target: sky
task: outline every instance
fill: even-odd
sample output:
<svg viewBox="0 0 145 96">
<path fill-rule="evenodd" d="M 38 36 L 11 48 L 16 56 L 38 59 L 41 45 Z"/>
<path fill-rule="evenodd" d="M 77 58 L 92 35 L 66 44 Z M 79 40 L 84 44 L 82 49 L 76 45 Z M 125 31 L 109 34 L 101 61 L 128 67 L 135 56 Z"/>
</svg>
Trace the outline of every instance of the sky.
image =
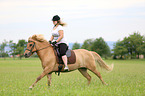
<svg viewBox="0 0 145 96">
<path fill-rule="evenodd" d="M 66 38 L 69 43 L 75 43 L 73 42 L 83 43 L 86 39 L 90 39 L 93 38 L 93 39 L 101 37 L 106 41 L 114 41 L 123 40 L 124 37 L 126 37 L 135 32 L 139 32 L 141 35 L 145 35 L 145 0 L 0 0 L 0 42 L 1 44 L 4 40 L 4 39 L 8 41 L 13 40 L 14 42 L 18 42 L 18 40 L 23 39 L 27 41 L 29 37 L 35 34 L 44 34 L 46 40 L 49 40 L 51 36 L 51 31 L 53 27 L 52 18 L 55 14 L 60 16 L 62 21 L 68 24 L 64 28 L 64 33 Z"/>
</svg>

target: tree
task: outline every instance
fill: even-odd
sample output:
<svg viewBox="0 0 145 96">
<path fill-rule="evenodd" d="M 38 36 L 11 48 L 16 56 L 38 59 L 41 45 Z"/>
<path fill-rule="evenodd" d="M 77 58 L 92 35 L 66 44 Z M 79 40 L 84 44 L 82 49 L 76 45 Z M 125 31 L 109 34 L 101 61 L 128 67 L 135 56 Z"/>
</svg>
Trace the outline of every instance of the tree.
<svg viewBox="0 0 145 96">
<path fill-rule="evenodd" d="M 144 54 L 144 58 L 145 56 L 145 41 L 143 41 L 143 44 L 137 48 L 137 50 L 140 54 Z"/>
<path fill-rule="evenodd" d="M 125 49 L 123 42 L 121 41 L 119 41 L 115 43 L 114 45 L 114 49 L 113 50 L 111 50 L 115 52 L 113 53 L 115 57 L 120 55 L 120 59 L 123 59 L 123 56 L 126 54 L 128 54 L 128 51 L 126 47 Z"/>
<path fill-rule="evenodd" d="M 145 53 L 142 51 L 144 48 L 144 44 L 145 40 L 144 37 L 139 34 L 139 32 L 135 32 L 137 33 L 134 33 L 130 35 L 129 36 L 124 38 L 123 40 L 116 43 L 116 45 L 115 45 L 113 50 L 115 55 L 121 55 L 122 56 L 126 54 L 127 55 L 131 55 L 131 59 L 138 57 L 139 59 L 139 55 Z"/>
<path fill-rule="evenodd" d="M 72 50 L 79 49 L 80 49 L 80 44 L 76 42 L 73 44 Z"/>
<path fill-rule="evenodd" d="M 140 35 L 138 31 L 137 33 L 134 33 L 128 37 L 125 37 L 123 41 L 124 43 L 124 47 L 126 47 L 128 51 L 129 54 L 131 54 L 131 58 L 136 58 L 136 55 L 138 55 L 138 59 L 140 54 L 138 50 L 137 51 L 138 47 L 140 47 L 143 43 L 143 36 Z"/>
<path fill-rule="evenodd" d="M 96 38 L 93 42 L 91 48 L 91 50 L 96 52 L 102 56 L 108 57 L 107 56 L 111 55 L 111 52 L 109 47 L 102 37 L 98 38 Z"/>
<path fill-rule="evenodd" d="M 7 45 L 7 41 L 5 39 L 2 43 L 1 45 L 0 43 L 0 53 L 1 57 L 4 57 L 4 60 L 7 54 L 7 52 L 5 52 L 5 48 Z"/>
<path fill-rule="evenodd" d="M 27 42 L 26 41 L 22 39 L 23 40 L 19 40 L 18 42 L 16 51 L 19 53 L 16 53 L 20 56 L 20 60 L 23 56 L 24 50 L 26 47 Z"/>
<path fill-rule="evenodd" d="M 93 43 L 94 40 L 92 39 L 88 39 L 86 40 L 85 40 L 81 48 L 84 49 L 91 51 L 91 47 Z"/>
<path fill-rule="evenodd" d="M 112 54 L 111 53 L 111 52 L 109 47 L 102 37 L 98 38 L 94 39 L 96 40 L 90 39 L 85 40 L 81 48 L 84 49 L 91 51 L 95 51 L 96 52 L 102 56 L 106 57 Z"/>
<path fill-rule="evenodd" d="M 9 41 L 9 47 L 12 49 L 8 52 L 11 52 L 11 54 L 13 57 L 14 60 L 15 58 L 17 46 L 17 44 L 12 42 L 14 41 L 12 40 Z"/>
</svg>

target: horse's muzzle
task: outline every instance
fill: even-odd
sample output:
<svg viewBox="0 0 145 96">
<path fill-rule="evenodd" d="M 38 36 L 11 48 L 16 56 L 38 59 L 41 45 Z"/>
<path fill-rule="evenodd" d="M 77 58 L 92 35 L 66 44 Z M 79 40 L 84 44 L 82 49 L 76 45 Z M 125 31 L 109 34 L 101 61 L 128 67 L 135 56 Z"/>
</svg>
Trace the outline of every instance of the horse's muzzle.
<svg viewBox="0 0 145 96">
<path fill-rule="evenodd" d="M 25 58 L 29 58 L 31 54 L 31 52 L 27 52 L 29 53 L 24 53 Z"/>
</svg>

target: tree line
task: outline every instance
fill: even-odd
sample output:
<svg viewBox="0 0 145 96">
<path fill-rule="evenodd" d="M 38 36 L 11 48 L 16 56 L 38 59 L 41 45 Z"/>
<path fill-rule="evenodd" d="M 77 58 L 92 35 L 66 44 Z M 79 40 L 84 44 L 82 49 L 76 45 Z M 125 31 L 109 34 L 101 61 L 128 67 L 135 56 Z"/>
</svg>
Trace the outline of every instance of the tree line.
<svg viewBox="0 0 145 96">
<path fill-rule="evenodd" d="M 13 40 L 10 40 L 8 43 L 5 39 L 2 43 L 1 45 L 0 43 L 0 57 L 3 57 L 4 58 L 9 56 L 10 54 L 15 60 L 16 55 L 17 57 L 17 54 L 20 59 L 23 57 L 23 54 L 25 50 L 27 42 L 26 41 L 22 39 L 23 40 L 19 40 L 18 43 L 14 43 Z M 83 45 L 81 46 L 83 47 L 80 47 L 80 44 L 76 43 L 75 42 L 72 49 L 77 49 L 81 48 L 89 50 L 92 51 L 94 51 L 98 53 L 102 56 L 106 57 L 111 55 L 111 52 L 109 47 L 102 37 L 98 38 L 100 39 L 94 39 L 96 40 L 90 39 L 85 40 Z M 5 50 L 6 46 L 9 46 L 10 50 L 11 51 L 6 51 L 5 53 Z M 96 47 L 97 45 L 97 49 Z"/>
<path fill-rule="evenodd" d="M 26 47 L 27 42 L 26 41 L 22 39 L 23 40 L 19 40 L 18 43 L 14 43 L 13 40 L 10 40 L 9 42 L 5 40 L 0 44 L 0 57 L 3 57 L 4 58 L 9 56 L 10 54 L 15 60 L 15 58 L 17 54 L 20 59 L 23 57 L 23 54 Z M 10 49 L 9 51 L 5 51 L 5 49 L 8 45 Z"/>
<path fill-rule="evenodd" d="M 114 59 L 125 59 L 129 58 L 132 59 L 139 58 L 139 55 L 144 55 L 145 58 L 145 36 L 143 36 L 138 32 L 134 32 L 134 33 L 130 35 L 127 37 L 123 38 L 123 40 L 119 40 L 113 45 L 114 47 L 111 51 L 109 47 L 102 37 L 94 39 L 88 39 L 84 41 L 82 45 L 76 42 L 74 43 L 72 49 L 86 49 L 90 51 L 94 51 L 98 53 L 101 56 L 105 58 L 113 56 Z M 16 54 L 21 59 L 25 50 L 27 43 L 27 41 L 23 40 L 19 40 L 18 43 L 14 43 L 13 40 L 10 40 L 9 42 L 5 40 L 1 43 L 0 44 L 0 57 L 2 57 L 4 58 L 9 56 L 10 54 L 15 60 Z M 6 45 L 7 46 L 9 46 L 10 50 L 5 52 Z M 111 52 L 112 51 L 112 54 Z"/>
<path fill-rule="evenodd" d="M 134 32 L 134 33 L 130 35 L 127 37 L 123 38 L 123 40 L 118 40 L 115 44 L 114 42 L 113 48 L 111 51 L 109 47 L 102 37 L 94 39 L 88 39 L 84 41 L 82 47 L 79 43 L 75 42 L 72 49 L 74 50 L 75 49 L 80 49 L 80 48 L 89 50 L 90 51 L 94 51 L 96 52 L 100 55 L 106 58 L 106 57 L 111 56 L 113 56 L 113 59 L 137 59 L 135 58 L 139 59 L 139 55 L 144 55 L 145 58 L 145 36 L 143 36 L 138 32 Z M 112 50 L 112 54 L 111 52 Z"/>
</svg>

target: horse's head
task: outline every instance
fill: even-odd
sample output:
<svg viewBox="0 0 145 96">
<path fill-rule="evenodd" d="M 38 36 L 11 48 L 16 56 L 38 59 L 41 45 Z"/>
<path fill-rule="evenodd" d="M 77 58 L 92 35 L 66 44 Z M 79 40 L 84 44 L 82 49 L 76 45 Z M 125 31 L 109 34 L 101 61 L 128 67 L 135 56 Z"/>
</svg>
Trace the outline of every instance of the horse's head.
<svg viewBox="0 0 145 96">
<path fill-rule="evenodd" d="M 52 45 L 48 44 L 47 40 L 45 40 L 43 35 L 41 34 L 37 35 L 33 35 L 32 37 L 29 37 L 28 41 L 27 48 L 24 53 L 24 56 L 27 58 L 31 56 L 34 52 L 37 52 L 44 49 L 48 48 L 48 47 Z M 41 49 L 41 47 L 42 47 L 42 48 Z"/>
<path fill-rule="evenodd" d="M 27 46 L 27 48 L 24 53 L 25 58 L 26 58 L 30 57 L 33 53 L 37 51 L 35 41 L 33 40 L 29 40 Z"/>
</svg>

